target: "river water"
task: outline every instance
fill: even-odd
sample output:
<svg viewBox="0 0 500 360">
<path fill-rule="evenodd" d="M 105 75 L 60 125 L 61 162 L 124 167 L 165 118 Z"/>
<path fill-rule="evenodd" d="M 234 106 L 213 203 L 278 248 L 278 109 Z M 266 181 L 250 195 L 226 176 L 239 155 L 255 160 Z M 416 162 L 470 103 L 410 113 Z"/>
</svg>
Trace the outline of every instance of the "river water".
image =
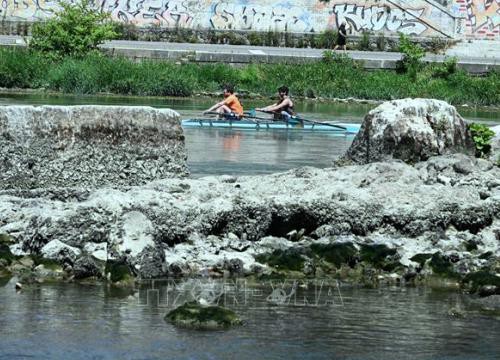
<svg viewBox="0 0 500 360">
<path fill-rule="evenodd" d="M 35 285 L 18 292 L 14 288 L 14 279 L 0 287 L 0 358 L 6 359 L 287 359 L 498 359 L 500 352 L 500 318 L 469 311 L 465 318 L 450 316 L 450 309 L 464 309 L 468 306 L 463 296 L 453 291 L 434 290 L 430 288 L 392 287 L 369 289 L 318 282 L 307 289 L 300 289 L 293 297 L 277 301 L 270 297 L 276 289 L 282 289 L 285 296 L 293 289 L 292 281 L 263 283 L 251 285 L 241 280 L 226 280 L 227 296 L 218 298 L 220 303 L 236 311 L 246 323 L 242 326 L 223 331 L 208 332 L 176 328 L 163 320 L 165 314 L 180 302 L 185 294 L 192 296 L 193 289 L 200 288 L 199 280 L 191 280 L 189 286 L 172 282 L 146 284 L 133 291 L 115 289 L 100 285 L 67 284 L 49 285 Z M 220 284 L 221 280 L 210 282 Z"/>
<path fill-rule="evenodd" d="M 275 131 L 249 131 L 218 129 L 195 129 L 185 129 L 186 145 L 188 156 L 188 164 L 192 177 L 226 174 L 231 175 L 246 175 L 263 174 L 283 171 L 302 166 L 312 166 L 323 168 L 331 166 L 333 160 L 342 155 L 352 142 L 353 136 L 336 136 L 325 132 Z M 192 99 L 84 96 L 54 96 L 15 94 L 0 94 L 0 105 L 16 104 L 33 105 L 49 104 L 56 105 L 96 104 L 107 105 L 145 105 L 162 108 L 169 107 L 179 112 L 183 118 L 199 117 L 202 111 L 208 108 L 214 103 L 215 99 Z M 296 102 L 296 110 L 304 117 L 314 120 L 353 123 L 360 123 L 367 112 L 376 105 L 315 102 Z M 500 113 L 470 108 L 460 108 L 460 112 L 467 120 L 496 124 L 500 123 Z M 263 106 L 267 104 L 260 101 L 243 100 L 243 105 L 248 109 Z"/>
<path fill-rule="evenodd" d="M 13 279 L 0 279 L 0 359 L 313 359 L 500 359 L 500 317 L 471 310 L 466 297 L 457 291 L 446 291 L 423 287 L 387 287 L 371 289 L 338 284 L 323 284 L 299 288 L 291 297 L 291 279 L 286 283 L 263 282 L 256 284 L 235 285 L 230 280 L 223 299 L 219 296 L 218 301 L 235 310 L 246 321 L 245 325 L 226 331 L 206 332 L 175 328 L 163 320 L 164 315 L 178 304 L 186 291 L 192 295 L 194 289 L 204 289 L 214 285 L 200 280 L 192 280 L 186 285 L 167 282 L 143 285 L 134 290 L 122 290 L 94 284 L 45 284 L 28 286 L 18 293 Z M 353 138 L 314 133 L 240 131 L 190 129 L 185 132 L 190 169 L 193 177 L 216 174 L 259 174 L 285 170 L 298 166 L 326 167 L 349 146 Z M 174 108 L 185 118 L 199 115 L 200 111 L 209 107 L 213 100 L 193 100 L 74 96 L 0 95 L 0 105 L 15 104 L 84 104 L 145 105 Z M 296 105 L 298 112 L 312 119 L 345 122 L 359 122 L 372 105 L 310 103 Z M 467 119 L 494 124 L 500 123 L 498 113 L 463 109 L 462 113 Z M 271 296 L 276 289 L 282 289 L 285 297 L 277 298 Z M 261 102 L 244 103 L 247 108 L 261 106 Z M 458 309 L 460 314 L 466 308 L 465 317 L 449 315 Z"/>
</svg>

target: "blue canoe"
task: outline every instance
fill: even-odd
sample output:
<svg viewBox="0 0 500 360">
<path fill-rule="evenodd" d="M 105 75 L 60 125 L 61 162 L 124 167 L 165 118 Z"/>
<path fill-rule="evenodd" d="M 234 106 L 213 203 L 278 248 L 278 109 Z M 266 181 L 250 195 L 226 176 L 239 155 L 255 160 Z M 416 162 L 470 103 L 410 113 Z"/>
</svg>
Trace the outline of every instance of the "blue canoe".
<svg viewBox="0 0 500 360">
<path fill-rule="evenodd" d="M 310 131 L 317 131 L 335 133 L 345 135 L 356 134 L 359 130 L 361 124 L 347 123 L 325 123 L 313 121 L 301 121 L 297 120 L 288 122 L 282 121 L 263 120 L 241 119 L 243 120 L 229 119 L 192 118 L 194 119 L 190 119 L 182 120 L 182 127 L 187 128 L 220 128 L 244 130 L 287 130 Z"/>
</svg>

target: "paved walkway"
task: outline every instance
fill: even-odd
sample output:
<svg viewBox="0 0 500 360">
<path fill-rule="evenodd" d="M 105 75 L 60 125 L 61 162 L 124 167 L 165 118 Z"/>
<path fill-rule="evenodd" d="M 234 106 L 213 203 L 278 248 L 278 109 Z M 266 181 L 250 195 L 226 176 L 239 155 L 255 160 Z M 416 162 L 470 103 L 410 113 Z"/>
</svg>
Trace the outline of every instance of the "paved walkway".
<svg viewBox="0 0 500 360">
<path fill-rule="evenodd" d="M 254 62 L 275 63 L 289 62 L 298 63 L 316 61 L 322 57 L 324 49 L 279 48 L 275 47 L 236 45 L 202 44 L 132 41 L 115 40 L 107 42 L 100 47 L 109 53 L 134 58 L 168 59 L 177 60 L 186 59 L 192 61 L 207 62 L 246 63 Z M 464 41 L 445 53 L 449 56 L 457 56 L 459 65 L 472 73 L 484 73 L 494 68 L 500 70 L 500 42 L 475 40 L 470 43 Z M 366 69 L 394 69 L 397 61 L 401 59 L 401 53 L 387 52 L 347 51 L 348 56 L 356 60 L 362 60 Z M 23 38 L 19 36 L 0 36 L 0 45 L 9 45 L 26 46 Z M 444 55 L 428 54 L 424 60 L 431 62 L 441 62 L 445 59 Z"/>
<path fill-rule="evenodd" d="M 470 40 L 468 41 L 464 40 L 446 51 L 446 54 L 450 56 L 456 56 L 462 58 L 468 58 L 472 56 L 472 58 L 478 58 L 491 59 L 499 61 L 500 59 L 500 40 Z"/>
</svg>

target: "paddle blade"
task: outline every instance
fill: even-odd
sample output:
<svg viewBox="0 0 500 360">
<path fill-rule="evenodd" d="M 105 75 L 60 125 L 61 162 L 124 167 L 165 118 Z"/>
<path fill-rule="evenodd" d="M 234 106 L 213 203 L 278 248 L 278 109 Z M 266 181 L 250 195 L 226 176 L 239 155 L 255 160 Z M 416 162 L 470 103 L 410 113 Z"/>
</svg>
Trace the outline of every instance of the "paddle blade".
<svg viewBox="0 0 500 360">
<path fill-rule="evenodd" d="M 244 114 L 248 116 L 255 117 L 256 115 L 256 111 L 255 109 L 251 109 L 248 111 L 244 112 Z"/>
</svg>

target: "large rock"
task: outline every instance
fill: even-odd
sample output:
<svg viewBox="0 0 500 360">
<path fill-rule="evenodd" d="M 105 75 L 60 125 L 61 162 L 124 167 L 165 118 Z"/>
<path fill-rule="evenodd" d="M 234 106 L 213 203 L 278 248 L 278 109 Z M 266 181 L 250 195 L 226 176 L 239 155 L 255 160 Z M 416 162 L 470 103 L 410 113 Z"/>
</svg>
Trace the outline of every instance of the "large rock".
<svg viewBox="0 0 500 360">
<path fill-rule="evenodd" d="M 164 178 L 183 176 L 187 174 L 186 156 L 183 132 L 181 127 L 178 113 L 168 109 L 156 109 L 148 107 L 93 106 L 10 106 L 0 107 L 0 158 L 2 171 L 0 173 L 0 187 L 4 189 L 28 189 L 50 187 L 88 187 L 111 186 L 115 187 L 144 184 L 149 181 Z"/>
<path fill-rule="evenodd" d="M 81 250 L 77 248 L 68 245 L 56 239 L 51 241 L 41 248 L 40 254 L 44 257 L 48 259 L 55 260 L 61 263 L 68 263 L 73 264 L 78 256 L 81 254 Z"/>
<path fill-rule="evenodd" d="M 470 154 L 474 154 L 474 147 L 465 121 L 458 113 L 454 107 L 445 102 L 431 99 L 403 99 L 384 103 L 371 111 L 366 115 L 360 130 L 341 162 L 364 164 L 372 162 L 400 159 L 408 163 L 423 161 L 433 156 L 459 152 Z"/>
</svg>

